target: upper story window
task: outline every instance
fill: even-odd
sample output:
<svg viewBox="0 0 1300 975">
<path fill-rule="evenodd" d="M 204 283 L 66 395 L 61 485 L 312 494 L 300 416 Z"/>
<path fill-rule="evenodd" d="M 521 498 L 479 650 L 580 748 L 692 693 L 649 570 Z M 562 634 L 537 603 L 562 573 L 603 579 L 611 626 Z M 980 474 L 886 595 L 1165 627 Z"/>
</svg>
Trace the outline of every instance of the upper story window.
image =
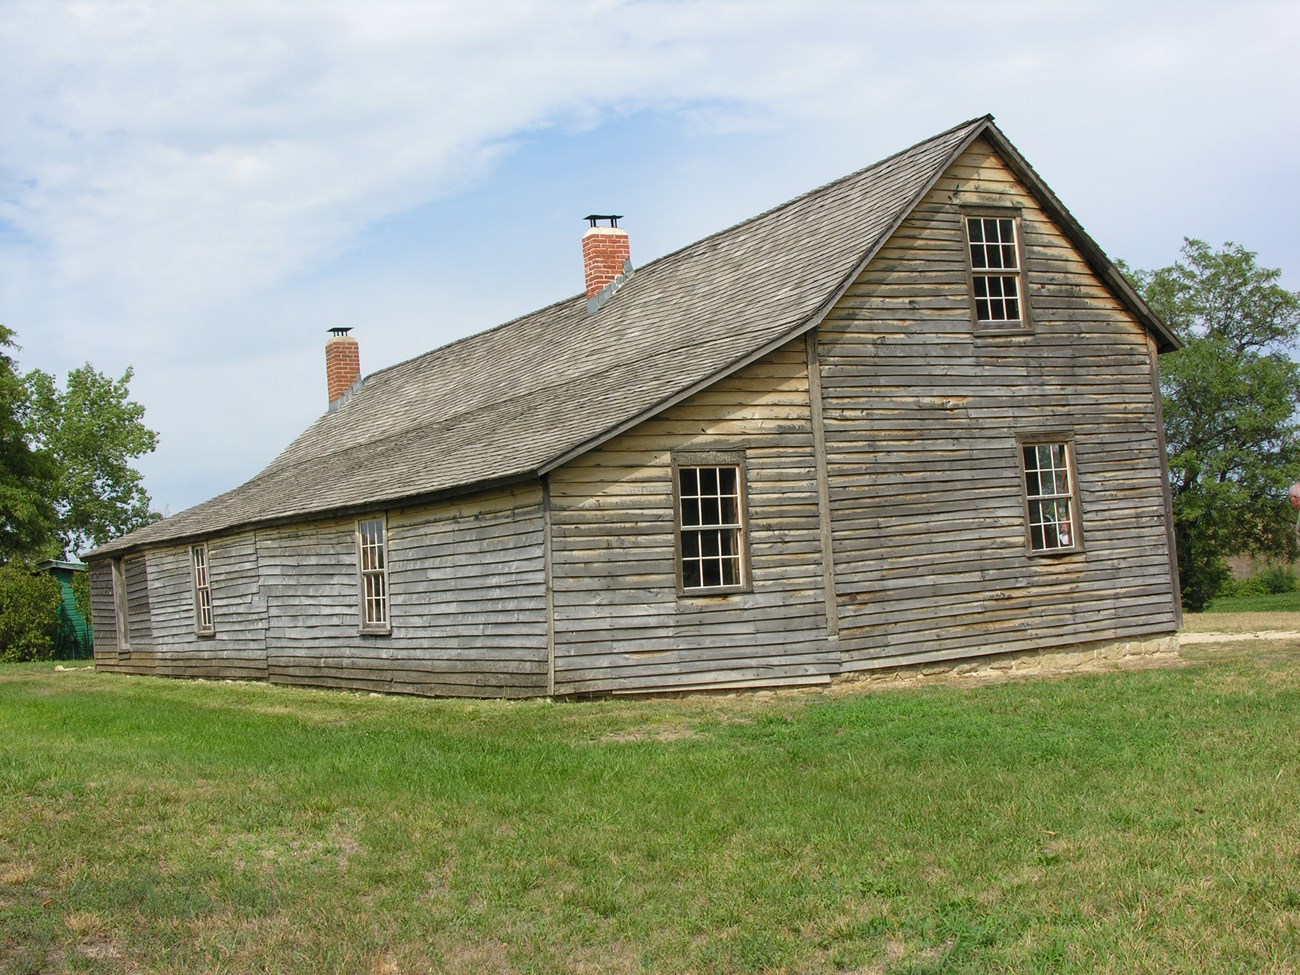
<svg viewBox="0 0 1300 975">
<path fill-rule="evenodd" d="M 1016 329 L 1028 327 L 1029 319 L 1024 294 L 1018 217 L 1005 215 L 972 215 L 965 218 L 971 289 L 975 323 L 979 327 L 987 329 Z"/>
<path fill-rule="evenodd" d="M 194 604 L 195 632 L 200 635 L 209 635 L 215 633 L 212 598 L 209 570 L 208 549 L 206 542 L 190 547 Z"/>
<path fill-rule="evenodd" d="M 1030 554 L 1047 554 L 1081 549 L 1078 533 L 1078 517 L 1073 470 L 1073 453 L 1070 443 L 1064 440 L 1039 441 L 1020 443 L 1025 490 L 1027 538 Z"/>
<path fill-rule="evenodd" d="M 745 468 L 743 452 L 701 452 L 682 454 L 674 458 L 679 593 L 702 594 L 745 590 L 749 588 L 748 569 L 748 545 L 745 511 Z"/>
<path fill-rule="evenodd" d="M 118 653 L 125 653 L 130 650 L 129 605 L 124 558 L 116 558 L 111 561 L 116 636 Z"/>
<path fill-rule="evenodd" d="M 386 521 L 383 516 L 359 521 L 356 530 L 360 584 L 360 605 L 361 627 L 363 631 L 388 632 L 390 628 L 388 610 L 388 584 L 386 542 Z"/>
</svg>

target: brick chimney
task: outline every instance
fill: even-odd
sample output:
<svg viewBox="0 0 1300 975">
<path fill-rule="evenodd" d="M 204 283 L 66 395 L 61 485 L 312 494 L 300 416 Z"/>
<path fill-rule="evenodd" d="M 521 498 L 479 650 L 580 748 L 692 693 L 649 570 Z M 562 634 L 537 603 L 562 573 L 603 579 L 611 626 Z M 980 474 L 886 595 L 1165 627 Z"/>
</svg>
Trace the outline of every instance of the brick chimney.
<svg viewBox="0 0 1300 975">
<path fill-rule="evenodd" d="M 331 409 L 335 408 L 343 396 L 355 385 L 361 374 L 358 342 L 349 336 L 350 327 L 336 327 L 330 329 L 331 338 L 327 340 L 325 351 L 329 405 Z"/>
<path fill-rule="evenodd" d="M 590 311 L 594 311 L 632 271 L 630 260 L 630 244 L 627 232 L 616 225 L 621 215 L 602 215 L 592 214 L 584 218 L 591 224 L 582 239 L 586 292 Z M 598 221 L 609 220 L 609 227 L 598 226 Z"/>
</svg>

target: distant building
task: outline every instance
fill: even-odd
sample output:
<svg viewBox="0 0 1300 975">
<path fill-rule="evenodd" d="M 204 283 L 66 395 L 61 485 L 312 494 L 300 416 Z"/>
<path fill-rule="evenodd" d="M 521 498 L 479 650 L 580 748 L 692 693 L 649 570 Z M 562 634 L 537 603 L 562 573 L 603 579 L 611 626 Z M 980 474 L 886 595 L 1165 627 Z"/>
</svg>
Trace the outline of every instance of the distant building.
<svg viewBox="0 0 1300 975">
<path fill-rule="evenodd" d="M 57 560 L 46 560 L 36 566 L 37 571 L 48 573 L 60 583 L 62 597 L 59 610 L 60 620 L 55 642 L 55 658 L 60 659 L 73 659 L 90 658 L 93 653 L 93 630 L 91 624 L 77 605 L 73 588 L 73 578 L 77 575 L 86 572 L 87 568 L 84 564 Z"/>
</svg>

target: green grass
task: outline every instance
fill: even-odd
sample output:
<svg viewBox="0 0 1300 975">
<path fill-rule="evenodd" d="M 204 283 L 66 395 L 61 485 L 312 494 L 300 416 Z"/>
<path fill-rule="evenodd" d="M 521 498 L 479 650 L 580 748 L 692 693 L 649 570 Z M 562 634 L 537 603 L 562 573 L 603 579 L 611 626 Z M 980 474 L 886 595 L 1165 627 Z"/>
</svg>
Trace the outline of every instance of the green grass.
<svg viewBox="0 0 1300 975">
<path fill-rule="evenodd" d="M 1273 612 L 1300 613 L 1300 591 L 1283 593 L 1230 597 L 1217 597 L 1207 605 L 1205 611 L 1210 613 Z"/>
<path fill-rule="evenodd" d="M 1297 972 L 1300 955 L 1300 646 L 1271 644 L 1226 650 L 1198 647 L 1191 666 L 961 688 L 938 686 L 856 696 L 811 695 L 572 703 L 423 701 L 234 684 L 172 682 L 25 665 L 0 667 L 0 972 L 189 973 L 622 972 L 963 973 Z"/>
</svg>

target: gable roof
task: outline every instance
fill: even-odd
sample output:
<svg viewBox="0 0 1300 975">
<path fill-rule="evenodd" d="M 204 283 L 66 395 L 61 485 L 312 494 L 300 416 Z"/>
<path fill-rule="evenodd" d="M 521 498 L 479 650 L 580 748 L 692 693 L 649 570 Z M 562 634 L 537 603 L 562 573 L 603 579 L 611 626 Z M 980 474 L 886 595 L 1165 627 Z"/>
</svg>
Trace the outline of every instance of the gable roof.
<svg viewBox="0 0 1300 975">
<path fill-rule="evenodd" d="M 200 537 L 240 526 L 301 520 L 462 493 L 539 476 L 814 327 L 956 157 L 978 137 L 988 138 L 1103 277 L 1164 348 L 1177 348 L 1175 340 L 987 116 L 967 121 L 908 149 L 643 266 L 593 315 L 582 294 L 370 375 L 336 409 L 321 416 L 259 475 L 230 492 L 108 543 L 88 555 L 118 554 L 153 543 Z"/>
</svg>

